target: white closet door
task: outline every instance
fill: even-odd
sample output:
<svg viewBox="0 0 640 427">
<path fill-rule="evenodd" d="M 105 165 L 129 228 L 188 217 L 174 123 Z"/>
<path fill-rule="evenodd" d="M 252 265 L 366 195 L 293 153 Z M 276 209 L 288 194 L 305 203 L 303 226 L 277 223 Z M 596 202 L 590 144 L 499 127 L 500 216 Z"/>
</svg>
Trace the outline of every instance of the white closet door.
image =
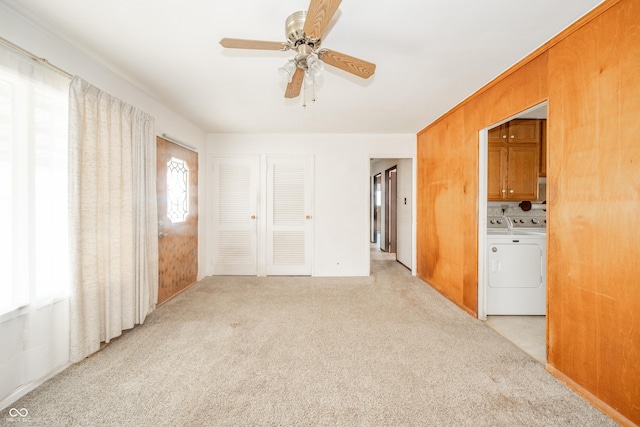
<svg viewBox="0 0 640 427">
<path fill-rule="evenodd" d="M 311 266 L 313 246 L 313 157 L 268 157 L 267 162 L 267 275 L 311 275 L 312 271 Z"/>
<path fill-rule="evenodd" d="M 259 157 L 245 157 L 241 158 L 212 158 L 213 208 L 213 246 L 212 250 L 213 260 L 213 274 L 218 275 L 256 275 L 257 259 L 257 206 L 259 163 Z"/>
</svg>

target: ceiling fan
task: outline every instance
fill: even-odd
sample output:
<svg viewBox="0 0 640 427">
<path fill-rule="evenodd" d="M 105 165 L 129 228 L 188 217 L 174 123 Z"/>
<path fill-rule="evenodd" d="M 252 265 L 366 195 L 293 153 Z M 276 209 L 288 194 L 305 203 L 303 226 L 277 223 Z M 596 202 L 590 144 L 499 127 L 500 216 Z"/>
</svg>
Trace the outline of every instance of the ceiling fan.
<svg viewBox="0 0 640 427">
<path fill-rule="evenodd" d="M 365 79 L 374 74 L 376 65 L 372 63 L 338 52 L 321 47 L 322 35 L 340 5 L 341 0 L 311 0 L 308 11 L 295 12 L 286 19 L 285 26 L 286 42 L 278 42 L 227 38 L 223 38 L 219 43 L 226 48 L 289 51 L 296 51 L 296 56 L 278 71 L 288 82 L 284 98 L 294 98 L 299 96 L 305 77 L 312 78 L 318 75 L 323 63 L 340 69 L 357 76 Z"/>
</svg>

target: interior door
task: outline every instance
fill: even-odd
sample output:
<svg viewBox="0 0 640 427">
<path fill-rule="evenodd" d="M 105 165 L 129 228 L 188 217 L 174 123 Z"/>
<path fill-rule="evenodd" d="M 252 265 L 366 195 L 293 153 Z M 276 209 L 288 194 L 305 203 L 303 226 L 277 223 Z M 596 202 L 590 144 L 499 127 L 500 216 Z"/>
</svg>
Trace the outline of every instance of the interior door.
<svg viewBox="0 0 640 427">
<path fill-rule="evenodd" d="M 385 218 L 386 222 L 385 227 L 385 250 L 390 254 L 395 256 L 397 244 L 397 167 L 395 166 L 385 171 L 386 179 L 386 187 Z"/>
<path fill-rule="evenodd" d="M 198 260 L 198 153 L 183 147 L 157 136 L 157 185 L 159 245 L 159 278 L 158 303 L 162 303 L 178 293 L 197 280 Z"/>
<path fill-rule="evenodd" d="M 381 242 L 380 235 L 381 231 L 381 174 L 376 174 L 373 179 L 372 201 L 373 207 L 373 232 L 372 243 L 374 243 L 380 248 Z"/>
<path fill-rule="evenodd" d="M 239 157 L 237 158 L 213 158 L 211 164 L 213 191 L 212 236 L 213 275 L 257 275 L 257 226 L 259 219 L 257 215 L 259 163 L 259 157 Z"/>
<path fill-rule="evenodd" d="M 267 275 L 311 275 L 313 244 L 313 163 L 311 157 L 268 157 L 267 162 Z"/>
</svg>

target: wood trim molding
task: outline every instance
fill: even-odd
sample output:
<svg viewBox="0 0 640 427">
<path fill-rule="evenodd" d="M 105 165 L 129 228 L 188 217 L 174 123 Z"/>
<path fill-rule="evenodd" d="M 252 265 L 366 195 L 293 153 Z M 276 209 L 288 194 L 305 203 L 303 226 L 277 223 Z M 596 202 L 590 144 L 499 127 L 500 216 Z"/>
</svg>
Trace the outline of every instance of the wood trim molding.
<svg viewBox="0 0 640 427">
<path fill-rule="evenodd" d="M 165 300 L 161 302 L 156 305 L 156 309 L 164 305 L 175 298 L 183 293 L 199 282 L 199 280 L 197 280 L 192 283 L 188 285 L 174 294 L 170 296 Z"/>
<path fill-rule="evenodd" d="M 550 373 L 557 379 L 563 383 L 583 398 L 602 412 L 613 419 L 616 422 L 625 427 L 637 427 L 637 425 L 603 401 L 581 386 L 564 374 L 549 364 L 547 362 L 546 366 L 546 370 Z"/>
<path fill-rule="evenodd" d="M 419 136 L 430 127 L 436 124 L 444 119 L 476 97 L 490 89 L 515 72 L 571 35 L 580 29 L 615 5 L 621 0 L 606 0 L 565 29 L 522 59 L 476 91 L 471 94 L 447 112 L 429 124 L 418 133 Z"/>
<path fill-rule="evenodd" d="M 456 299 L 432 285 L 423 277 L 416 275 L 421 281 L 444 297 L 450 302 L 454 304 L 469 315 L 474 318 L 479 318 L 476 312 L 460 303 L 457 302 Z"/>
</svg>

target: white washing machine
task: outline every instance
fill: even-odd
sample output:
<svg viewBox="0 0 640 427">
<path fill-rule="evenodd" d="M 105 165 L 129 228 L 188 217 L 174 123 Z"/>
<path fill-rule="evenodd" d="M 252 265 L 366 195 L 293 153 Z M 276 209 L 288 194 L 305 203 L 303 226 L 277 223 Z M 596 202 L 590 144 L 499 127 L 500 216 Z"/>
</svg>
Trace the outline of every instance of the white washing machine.
<svg viewBox="0 0 640 427">
<path fill-rule="evenodd" d="M 507 227 L 494 227 L 490 225 L 488 229 L 488 283 L 486 295 L 486 315 L 546 315 L 546 230 L 543 225 L 547 222 L 541 219 L 535 223 L 536 227 L 514 226 L 513 220 L 506 218 Z"/>
</svg>

